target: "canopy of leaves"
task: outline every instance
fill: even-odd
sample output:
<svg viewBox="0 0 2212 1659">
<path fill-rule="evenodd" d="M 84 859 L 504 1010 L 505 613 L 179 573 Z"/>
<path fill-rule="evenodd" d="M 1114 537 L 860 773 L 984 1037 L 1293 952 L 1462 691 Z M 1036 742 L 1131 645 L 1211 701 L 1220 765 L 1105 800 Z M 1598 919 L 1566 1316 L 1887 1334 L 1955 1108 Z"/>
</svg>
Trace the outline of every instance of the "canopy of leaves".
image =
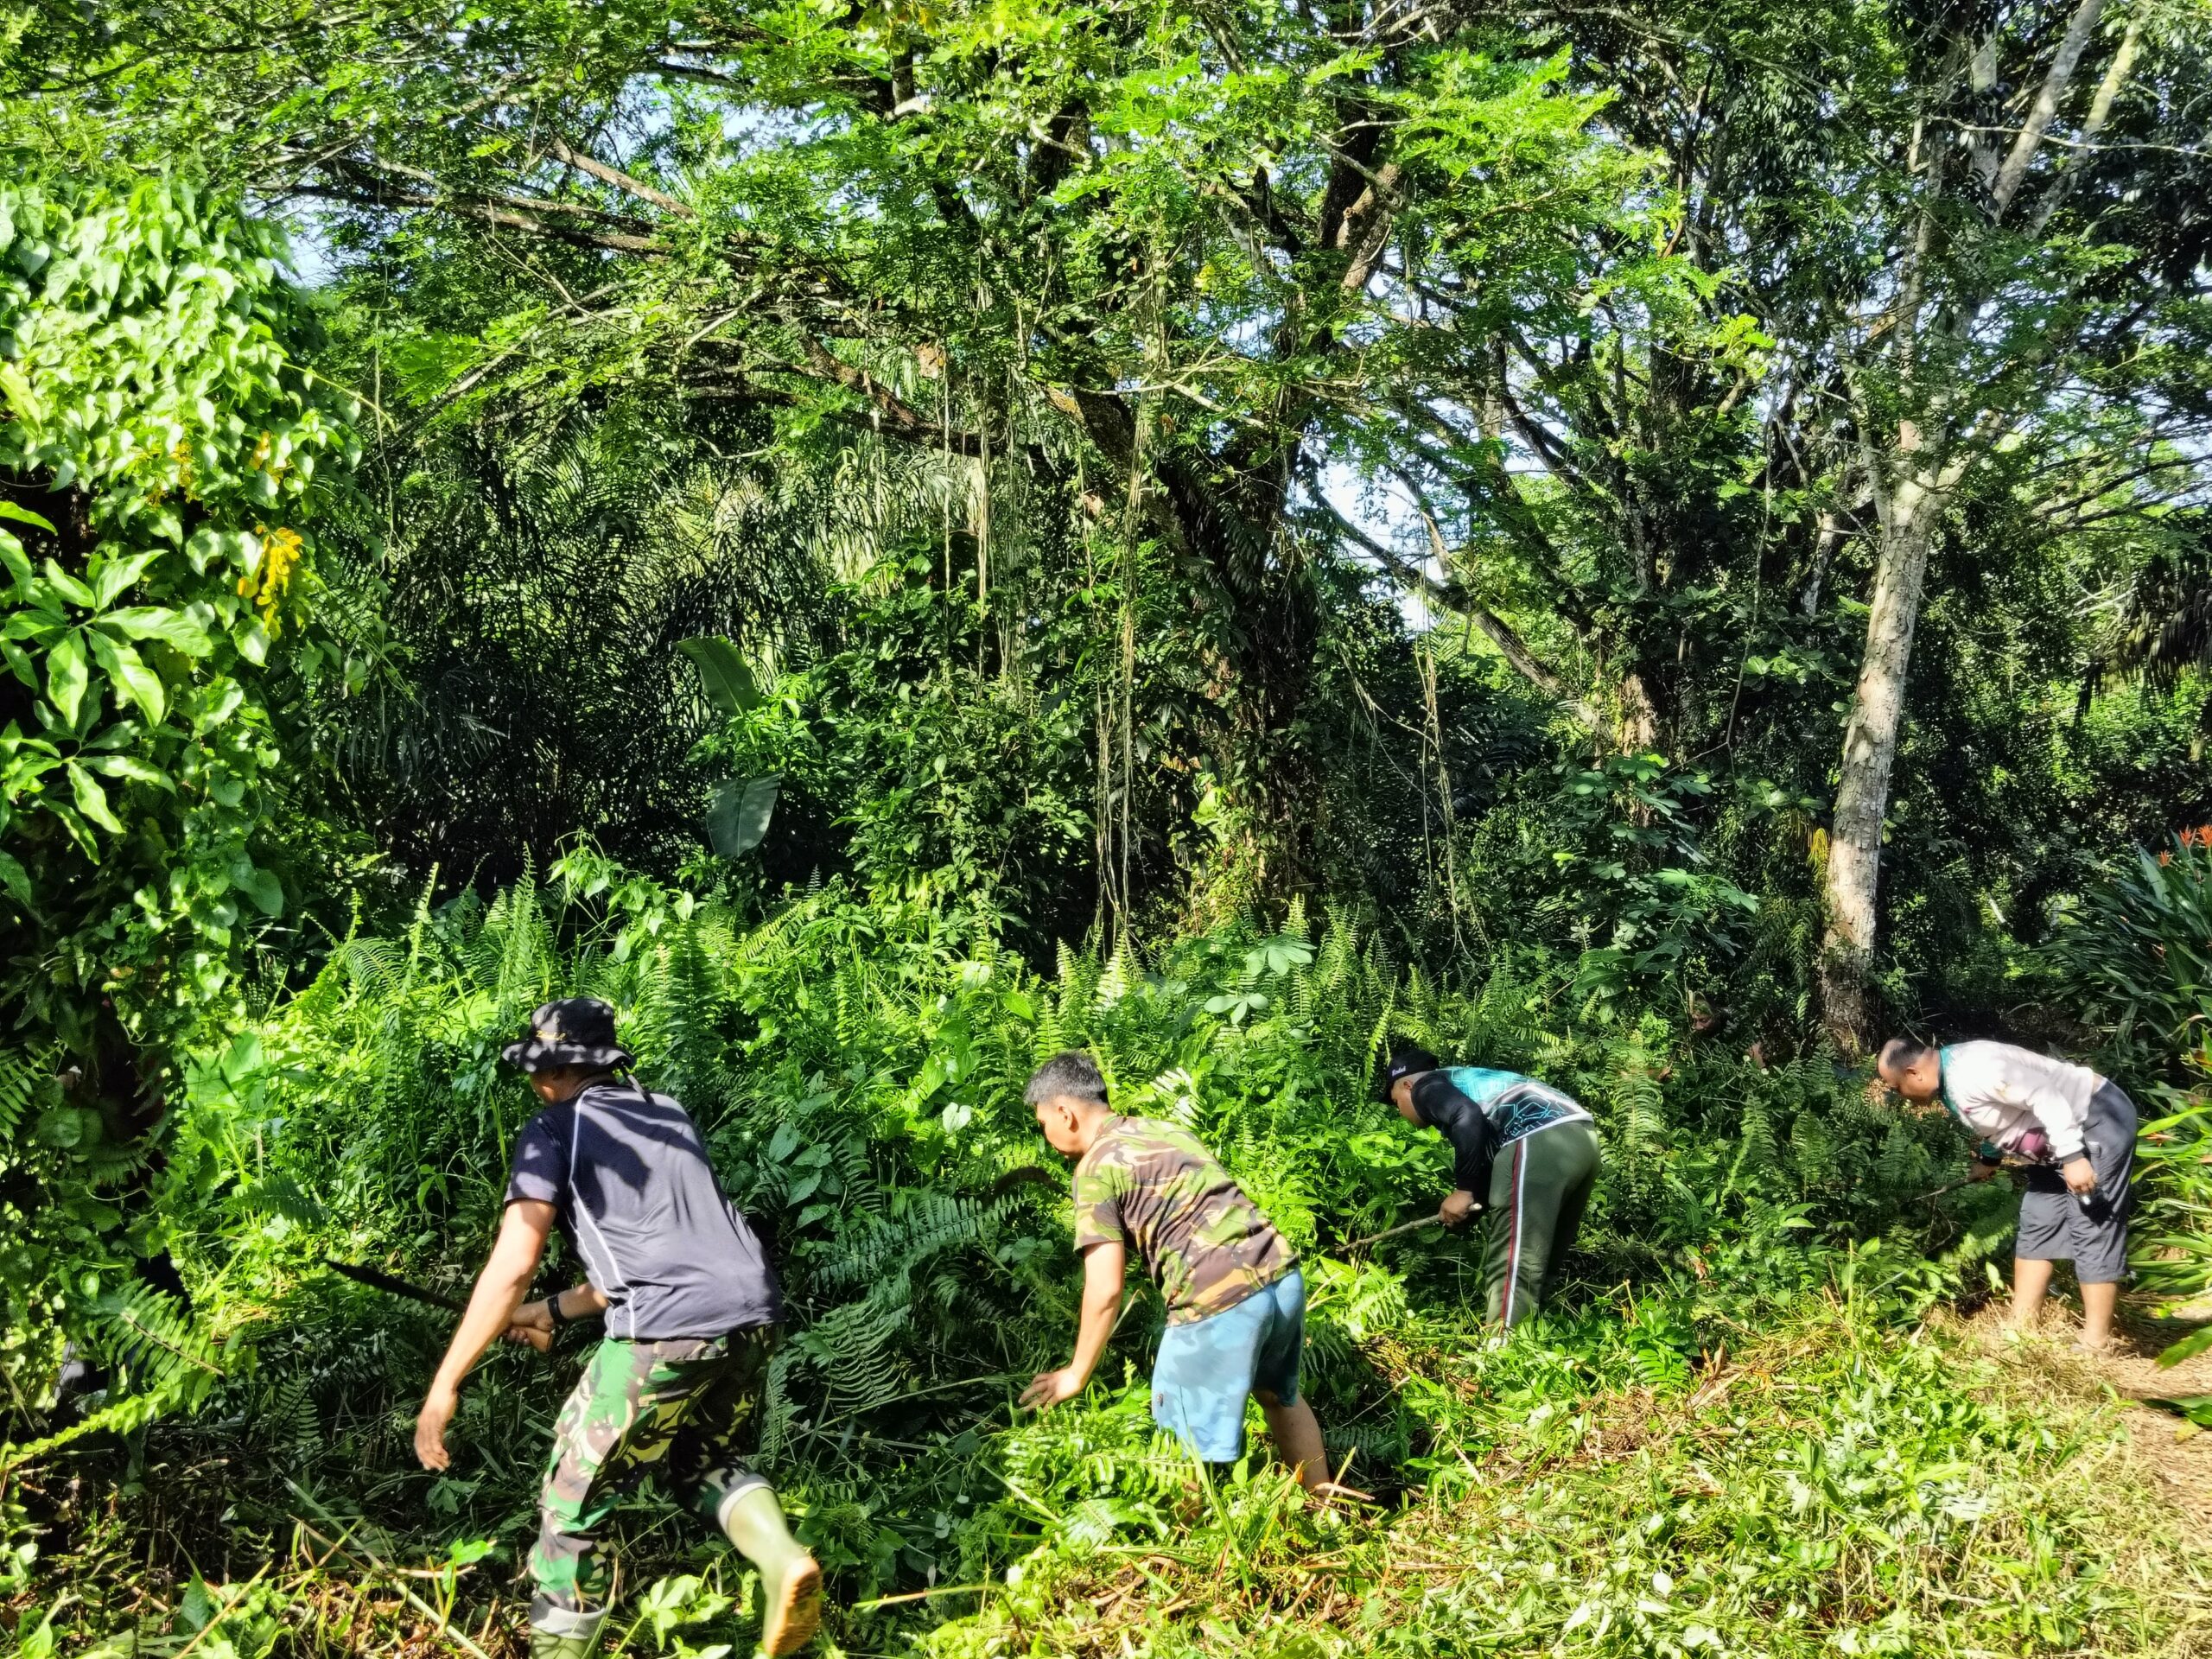
<svg viewBox="0 0 2212 1659">
<path fill-rule="evenodd" d="M 118 191 L 22 179 L 0 184 L 0 568 L 4 569 L 0 722 L 0 1001 L 10 1009 L 7 1064 L 38 1075 L 41 1110 L 0 1124 L 9 1246 L 0 1284 L 12 1311 L 88 1302 L 105 1284 L 95 1246 L 124 1219 L 116 1189 L 148 1151 L 139 1135 L 161 1110 L 164 1066 L 201 1027 L 237 1006 L 232 979 L 250 938 L 288 908 L 266 848 L 285 786 L 265 688 L 280 664 L 297 676 L 343 677 L 347 663 L 310 625 L 315 557 L 305 524 L 326 477 L 353 459 L 347 399 L 328 396 L 291 356 L 307 315 L 280 274 L 277 233 L 189 185 L 162 181 Z"/>
</svg>

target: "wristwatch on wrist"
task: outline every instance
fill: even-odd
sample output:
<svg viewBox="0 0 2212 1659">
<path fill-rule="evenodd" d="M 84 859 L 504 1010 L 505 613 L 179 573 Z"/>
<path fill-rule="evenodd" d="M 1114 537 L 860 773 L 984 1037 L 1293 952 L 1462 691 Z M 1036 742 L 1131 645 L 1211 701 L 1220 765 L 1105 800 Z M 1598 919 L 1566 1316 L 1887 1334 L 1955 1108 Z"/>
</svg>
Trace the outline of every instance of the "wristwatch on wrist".
<svg viewBox="0 0 2212 1659">
<path fill-rule="evenodd" d="M 560 1300 L 562 1292 L 556 1291 L 545 1299 L 550 1324 L 556 1329 L 571 1322 L 570 1318 L 563 1312 Z"/>
</svg>

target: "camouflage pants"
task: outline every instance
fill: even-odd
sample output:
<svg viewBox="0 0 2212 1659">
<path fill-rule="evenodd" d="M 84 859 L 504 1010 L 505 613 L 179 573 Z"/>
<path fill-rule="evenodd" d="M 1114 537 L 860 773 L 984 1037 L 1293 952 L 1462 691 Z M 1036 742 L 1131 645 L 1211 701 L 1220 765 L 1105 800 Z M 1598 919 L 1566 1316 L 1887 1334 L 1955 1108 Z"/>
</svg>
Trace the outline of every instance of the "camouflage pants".
<svg viewBox="0 0 2212 1659">
<path fill-rule="evenodd" d="M 610 1573 L 599 1535 L 619 1499 L 649 1475 L 719 1530 L 729 1499 L 765 1482 L 737 1454 L 741 1429 L 748 1428 L 777 1334 L 773 1327 L 755 1327 L 718 1338 L 657 1341 L 602 1340 L 560 1414 L 541 1500 L 539 1535 L 527 1562 L 536 1591 L 530 1616 L 532 1628 L 552 1634 L 584 1634 L 594 1630 L 606 1613 Z"/>
</svg>

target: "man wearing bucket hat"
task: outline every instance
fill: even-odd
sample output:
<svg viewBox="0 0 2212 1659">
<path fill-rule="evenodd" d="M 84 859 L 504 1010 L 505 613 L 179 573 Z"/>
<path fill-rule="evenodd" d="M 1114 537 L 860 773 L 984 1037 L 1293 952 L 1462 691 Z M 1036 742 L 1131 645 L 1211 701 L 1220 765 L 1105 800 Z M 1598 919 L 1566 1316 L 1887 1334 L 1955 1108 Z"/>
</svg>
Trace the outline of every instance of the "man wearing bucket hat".
<svg viewBox="0 0 2212 1659">
<path fill-rule="evenodd" d="M 537 1590 L 531 1606 L 531 1659 L 584 1659 L 595 1644 L 612 1579 L 600 1535 L 619 1497 L 654 1469 L 674 1494 L 715 1526 L 760 1572 L 764 1593 L 763 1649 L 783 1656 L 803 1647 L 819 1623 L 820 1569 L 789 1532 L 774 1491 L 739 1455 L 739 1433 L 756 1406 L 782 1310 L 777 1282 L 753 1230 L 720 1191 L 697 1128 L 676 1099 L 649 1092 L 627 1074 L 632 1058 L 617 1044 L 613 1008 L 594 998 L 569 998 L 539 1007 L 524 1037 L 503 1050 L 545 1104 L 517 1138 L 502 1227 L 417 1417 L 416 1451 L 425 1467 L 443 1470 L 450 1462 L 443 1439 L 463 1376 L 499 1336 L 543 1348 L 561 1325 L 600 1314 L 606 1333 L 559 1415 L 541 1501 L 540 1532 L 527 1564 Z M 586 1282 L 538 1301 L 524 1302 L 550 1232 L 556 1224 L 585 1267 Z"/>
<path fill-rule="evenodd" d="M 1454 1189 L 1440 1205 L 1439 1216 L 1446 1226 L 1458 1226 L 1485 1205 L 1492 1218 L 1482 1259 L 1489 1319 L 1509 1326 L 1536 1313 L 1554 1287 L 1587 1208 L 1599 1161 L 1599 1141 L 1592 1116 L 1572 1097 L 1521 1073 L 1468 1066 L 1443 1067 L 1433 1052 L 1402 1044 L 1378 1070 L 1378 1093 L 1411 1124 L 1435 1128 L 1454 1148 Z"/>
</svg>

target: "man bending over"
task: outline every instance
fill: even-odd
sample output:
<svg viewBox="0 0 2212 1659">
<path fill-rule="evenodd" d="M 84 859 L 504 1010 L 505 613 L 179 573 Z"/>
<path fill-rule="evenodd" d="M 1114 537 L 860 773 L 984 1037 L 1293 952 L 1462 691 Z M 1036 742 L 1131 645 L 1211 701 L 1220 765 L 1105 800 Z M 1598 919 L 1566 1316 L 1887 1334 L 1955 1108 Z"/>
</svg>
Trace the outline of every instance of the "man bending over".
<svg viewBox="0 0 2212 1659">
<path fill-rule="evenodd" d="M 1114 1114 L 1099 1068 L 1087 1052 L 1068 1050 L 1036 1071 L 1025 1095 L 1050 1145 L 1074 1160 L 1075 1245 L 1084 1263 L 1084 1292 L 1074 1357 L 1066 1368 L 1037 1376 L 1021 1399 L 1032 1409 L 1047 1408 L 1082 1392 L 1106 1346 L 1122 1306 L 1128 1247 L 1133 1245 L 1167 1306 L 1167 1319 L 1152 1380 L 1153 1417 L 1208 1463 L 1231 1464 L 1243 1455 L 1247 1396 L 1261 1403 L 1277 1452 L 1310 1493 L 1356 1496 L 1332 1484 L 1319 1423 L 1300 1393 L 1306 1293 L 1294 1254 L 1265 1216 L 1193 1135 L 1172 1123 Z"/>
<path fill-rule="evenodd" d="M 1554 1290 L 1585 1215 L 1599 1164 L 1600 1148 L 1594 1121 L 1573 1097 L 1521 1073 L 1469 1066 L 1442 1067 L 1433 1053 L 1408 1044 L 1394 1050 L 1381 1070 L 1379 1090 L 1410 1124 L 1433 1127 L 1453 1147 L 1454 1189 L 1440 1205 L 1439 1217 L 1448 1228 L 1459 1225 L 1486 1204 L 1492 1218 L 1483 1255 L 1487 1318 L 1508 1327 L 1535 1314 Z"/>
<path fill-rule="evenodd" d="M 2081 1346 L 2095 1352 L 2108 1349 L 2119 1285 L 2126 1272 L 2126 1236 L 2137 1114 L 2120 1087 L 2089 1069 L 1995 1041 L 1972 1041 L 1937 1047 L 1899 1037 L 1885 1045 L 1877 1066 L 1883 1082 L 1913 1103 L 1938 1099 L 1981 1141 L 1969 1177 L 1986 1180 L 2009 1155 L 2028 1166 L 2015 1251 L 2012 1328 L 2023 1333 L 2035 1329 L 2056 1260 L 2072 1260 L 2084 1307 Z"/>
<path fill-rule="evenodd" d="M 788 1531 L 775 1493 L 739 1456 L 739 1430 L 756 1405 L 781 1314 L 779 1287 L 753 1230 L 720 1191 L 696 1128 L 677 1100 L 650 1093 L 626 1073 L 632 1058 L 617 1046 L 613 1008 L 597 999 L 575 998 L 540 1006 L 525 1038 L 502 1051 L 546 1104 L 518 1137 L 501 1230 L 419 1414 L 415 1448 L 426 1468 L 448 1467 L 444 1436 L 463 1376 L 499 1336 L 542 1347 L 562 1324 L 602 1315 L 606 1333 L 560 1414 L 542 1494 L 540 1533 L 527 1563 L 537 1588 L 531 1609 L 531 1659 L 585 1659 L 607 1612 L 611 1578 L 600 1535 L 620 1497 L 656 1466 L 677 1495 L 726 1536 L 760 1572 L 764 1593 L 763 1649 L 780 1656 L 804 1646 L 819 1622 L 820 1569 Z M 524 1305 L 550 1230 L 556 1222 L 586 1267 L 587 1282 Z"/>
</svg>

